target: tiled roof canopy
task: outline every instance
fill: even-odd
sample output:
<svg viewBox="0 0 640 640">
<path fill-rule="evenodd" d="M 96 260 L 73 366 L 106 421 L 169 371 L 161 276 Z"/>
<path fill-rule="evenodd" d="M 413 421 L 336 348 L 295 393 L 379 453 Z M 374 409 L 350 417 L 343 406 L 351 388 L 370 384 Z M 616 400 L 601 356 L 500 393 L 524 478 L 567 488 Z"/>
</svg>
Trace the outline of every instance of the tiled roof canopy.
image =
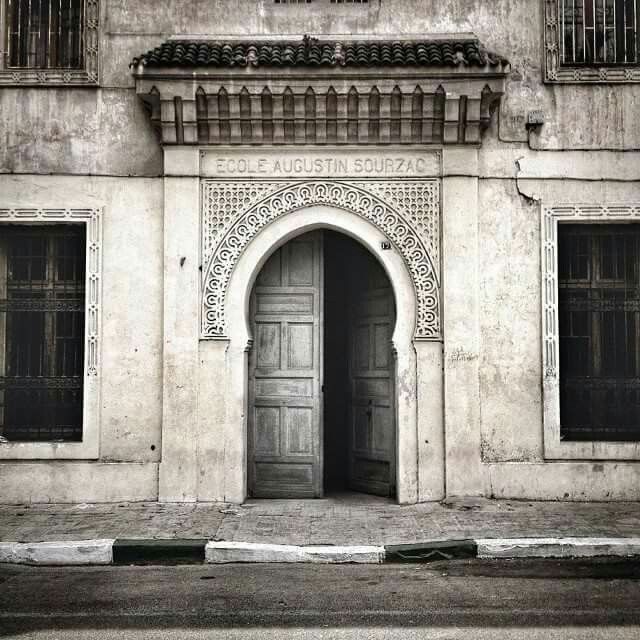
<svg viewBox="0 0 640 640">
<path fill-rule="evenodd" d="M 383 41 L 373 37 L 369 40 L 320 40 L 306 36 L 295 42 L 275 39 L 228 42 L 209 40 L 171 40 L 132 61 L 132 72 L 136 79 L 136 91 L 146 105 L 163 144 L 238 145 L 286 145 L 479 144 L 503 93 L 509 65 L 502 57 L 487 53 L 472 33 L 454 37 L 434 37 L 430 40 Z"/>
<path fill-rule="evenodd" d="M 230 42 L 181 40 L 170 40 L 140 56 L 133 59 L 131 66 L 162 67 L 260 67 L 323 67 L 340 66 L 361 67 L 394 66 L 486 67 L 507 64 L 503 58 L 485 51 L 477 40 L 464 39 L 452 40 L 341 42 L 320 41 L 307 37 L 297 42 Z"/>
</svg>

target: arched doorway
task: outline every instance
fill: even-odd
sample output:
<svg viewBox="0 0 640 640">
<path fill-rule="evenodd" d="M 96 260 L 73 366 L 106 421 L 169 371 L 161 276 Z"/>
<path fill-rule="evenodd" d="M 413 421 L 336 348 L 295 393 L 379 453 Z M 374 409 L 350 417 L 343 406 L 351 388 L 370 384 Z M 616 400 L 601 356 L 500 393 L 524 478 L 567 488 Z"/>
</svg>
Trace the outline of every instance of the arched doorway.
<svg viewBox="0 0 640 640">
<path fill-rule="evenodd" d="M 442 373 L 442 352 L 440 343 L 414 340 L 418 317 L 417 287 L 405 257 L 393 244 L 387 250 L 390 238 L 381 228 L 365 217 L 343 208 L 321 204 L 291 209 L 260 228 L 242 250 L 226 281 L 224 303 L 228 336 L 224 341 L 206 341 L 201 343 L 202 354 L 209 364 L 203 365 L 201 384 L 211 391 L 211 399 L 215 400 L 214 391 L 224 399 L 223 430 L 215 433 L 214 446 L 223 451 L 215 482 L 220 489 L 213 495 L 229 502 L 243 502 L 248 494 L 248 353 L 254 341 L 249 311 L 251 294 L 259 272 L 276 249 L 307 231 L 331 229 L 355 239 L 371 253 L 383 267 L 393 286 L 397 315 L 392 339 L 395 358 L 396 421 L 396 499 L 401 504 L 416 503 L 422 481 L 427 491 L 432 477 L 438 481 L 435 499 L 441 499 L 444 462 L 441 401 Z M 436 457 L 432 467 L 437 473 L 419 475 L 419 466 L 426 439 L 438 445 L 432 448 Z M 225 370 L 222 386 L 211 385 L 211 373 Z M 419 402 L 417 381 L 420 377 L 428 383 L 429 394 L 422 393 Z"/>
<path fill-rule="evenodd" d="M 391 341 L 395 323 L 395 302 L 389 278 L 376 258 L 352 238 L 330 230 L 315 230 L 293 238 L 272 253 L 257 276 L 250 298 L 249 317 L 253 339 L 248 368 L 248 493 L 256 497 L 319 497 L 326 493 L 352 490 L 387 496 L 396 496 L 396 440 L 395 367 Z"/>
</svg>

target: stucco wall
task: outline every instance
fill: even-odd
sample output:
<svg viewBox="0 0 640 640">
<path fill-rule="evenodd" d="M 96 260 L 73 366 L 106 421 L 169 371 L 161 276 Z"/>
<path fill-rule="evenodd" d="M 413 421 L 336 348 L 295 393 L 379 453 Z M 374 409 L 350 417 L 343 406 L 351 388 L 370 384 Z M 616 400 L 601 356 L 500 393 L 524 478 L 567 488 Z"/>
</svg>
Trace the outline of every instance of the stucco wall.
<svg viewBox="0 0 640 640">
<path fill-rule="evenodd" d="M 541 205 L 578 204 L 609 205 L 640 202 L 640 153 L 586 152 L 535 152 L 524 147 L 502 150 L 489 143 L 480 151 L 479 206 L 479 252 L 480 402 L 481 456 L 485 466 L 486 491 L 502 496 L 513 497 L 537 496 L 604 499 L 635 496 L 633 485 L 626 484 L 634 475 L 633 466 L 608 462 L 596 466 L 596 471 L 587 463 L 547 464 L 544 473 L 539 463 L 544 460 L 541 327 Z M 529 478 L 530 485 L 516 480 L 520 473 Z M 607 472 L 607 484 L 603 484 L 602 468 Z M 500 464 L 524 462 L 517 466 Z"/>
<path fill-rule="evenodd" d="M 479 374 L 481 405 L 481 446 L 483 461 L 542 460 L 542 375 L 540 357 L 540 291 L 539 206 L 518 196 L 514 180 L 487 179 L 479 181 L 479 245 L 483 248 L 479 253 L 479 319 L 481 346 Z"/>
<path fill-rule="evenodd" d="M 151 496 L 150 487 L 157 477 L 157 464 L 161 451 L 162 388 L 162 294 L 163 270 L 162 237 L 162 181 L 146 179 L 56 176 L 15 176 L 0 176 L 2 206 L 60 208 L 101 207 L 103 212 L 102 263 L 102 309 L 100 319 L 101 347 L 99 373 L 101 384 L 100 420 L 100 462 L 125 462 L 146 463 L 150 470 L 136 466 L 128 479 L 126 469 L 119 475 L 98 463 L 67 463 L 35 462 L 28 469 L 29 488 L 25 495 L 39 499 L 81 500 L 98 499 L 145 499 L 157 494 L 156 483 Z M 21 482 L 22 472 L 11 474 L 6 470 L 15 466 L 4 461 L 0 466 L 5 472 L 0 478 L 13 478 L 11 484 L 2 482 L 4 498 L 17 495 L 27 476 Z M 51 479 L 65 467 L 69 474 L 69 484 L 57 492 Z M 138 489 L 130 483 L 141 473 Z M 104 486 L 104 472 L 109 476 L 109 487 Z M 73 480 L 78 473 L 84 478 L 80 483 Z M 84 466 L 95 467 L 93 475 L 90 469 L 83 471 Z"/>
</svg>

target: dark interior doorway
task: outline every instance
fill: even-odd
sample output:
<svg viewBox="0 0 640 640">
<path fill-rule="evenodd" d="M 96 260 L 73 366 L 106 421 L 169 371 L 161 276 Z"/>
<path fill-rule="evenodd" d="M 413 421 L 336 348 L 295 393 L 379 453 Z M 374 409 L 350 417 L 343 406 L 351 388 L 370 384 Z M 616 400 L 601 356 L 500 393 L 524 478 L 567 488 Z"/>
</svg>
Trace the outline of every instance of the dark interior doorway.
<svg viewBox="0 0 640 640">
<path fill-rule="evenodd" d="M 348 455 L 349 374 L 348 365 L 349 343 L 349 329 L 346 313 L 349 302 L 349 274 L 352 269 L 356 253 L 361 246 L 343 234 L 325 230 L 324 239 L 324 281 L 325 285 L 324 312 L 324 493 L 333 493 L 346 491 L 348 486 Z"/>
<path fill-rule="evenodd" d="M 380 388 L 393 388 L 390 341 L 393 328 L 383 310 L 384 306 L 389 310 L 394 307 L 388 279 L 381 266 L 364 246 L 341 233 L 325 231 L 323 239 L 324 253 L 324 395 L 324 436 L 323 440 L 324 460 L 323 478 L 325 494 L 358 491 L 394 496 L 395 492 L 394 463 L 388 459 L 393 448 L 394 407 L 384 401 L 392 401 L 392 393 L 381 400 Z"/>
</svg>

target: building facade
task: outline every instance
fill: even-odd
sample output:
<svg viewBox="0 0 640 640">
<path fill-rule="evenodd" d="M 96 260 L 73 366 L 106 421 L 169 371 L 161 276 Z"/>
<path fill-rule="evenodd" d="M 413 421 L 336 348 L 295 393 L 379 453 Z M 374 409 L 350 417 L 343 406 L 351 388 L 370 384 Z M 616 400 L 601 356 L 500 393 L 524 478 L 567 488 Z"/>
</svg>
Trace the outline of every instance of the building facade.
<svg viewBox="0 0 640 640">
<path fill-rule="evenodd" d="M 631 500 L 640 498 L 640 6 L 636 0 L 448 0 L 368 0 L 123 2 L 119 0 L 0 0 L 0 493 L 2 502 L 243 501 L 248 497 L 312 497 L 348 490 L 391 496 L 402 504 L 461 496 L 563 500 Z"/>
</svg>

